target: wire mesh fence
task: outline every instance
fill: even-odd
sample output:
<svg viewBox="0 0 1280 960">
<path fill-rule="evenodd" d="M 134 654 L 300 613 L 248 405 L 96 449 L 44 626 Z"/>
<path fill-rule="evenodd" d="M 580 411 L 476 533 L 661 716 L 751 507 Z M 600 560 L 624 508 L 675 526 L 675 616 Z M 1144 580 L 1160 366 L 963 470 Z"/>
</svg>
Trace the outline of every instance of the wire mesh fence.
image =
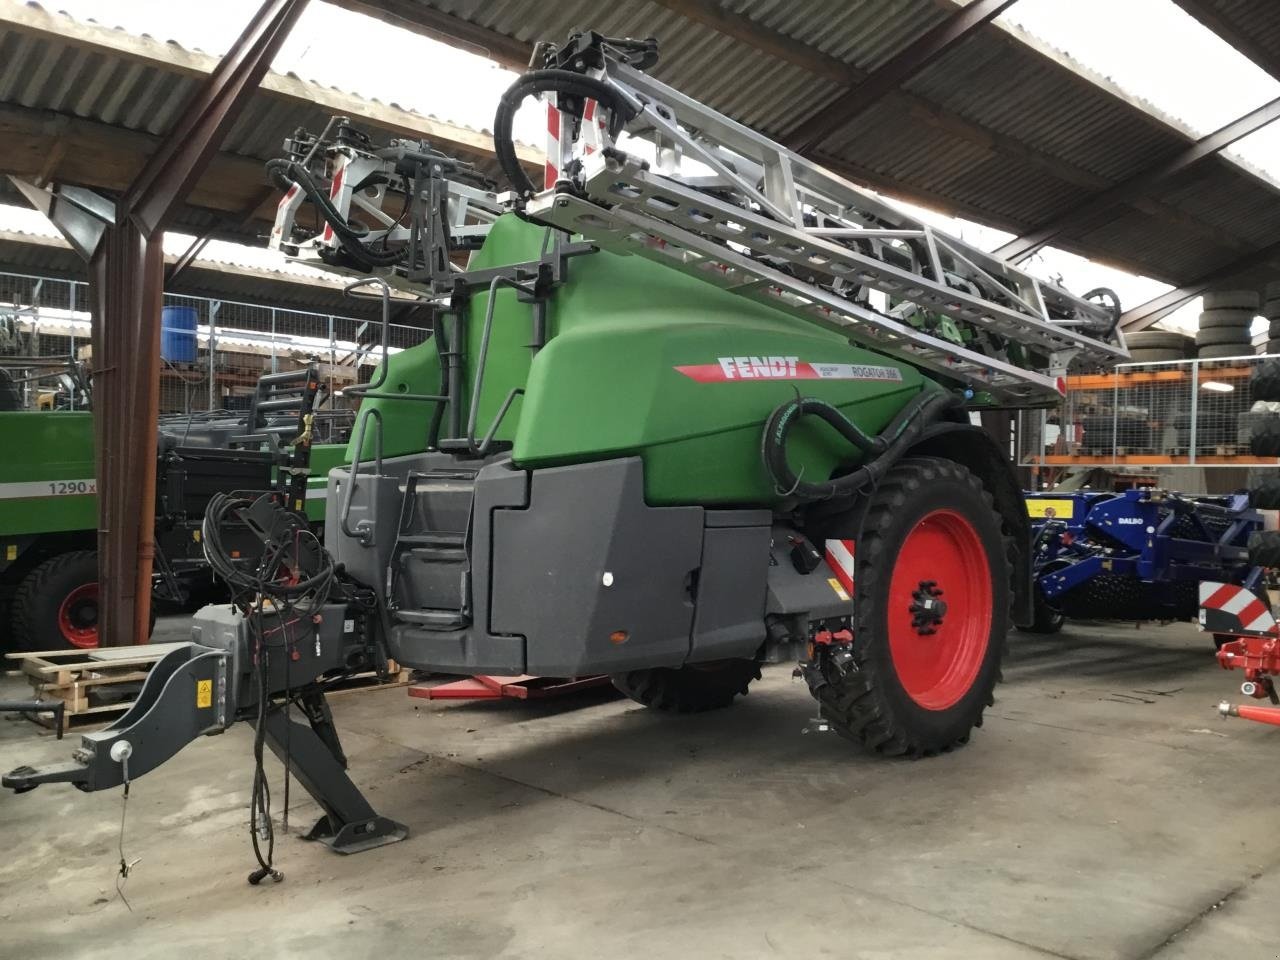
<svg viewBox="0 0 1280 960">
<path fill-rule="evenodd" d="M 1280 405 L 1252 398 L 1251 374 L 1268 356 L 1118 365 L 1112 373 L 1067 378 L 1066 394 L 1058 408 L 1024 411 L 1020 414 L 1018 460 L 1022 466 L 1193 466 L 1210 467 L 1277 465 L 1280 460 L 1259 438 L 1280 424 Z"/>
<path fill-rule="evenodd" d="M 358 397 L 343 398 L 342 388 L 370 380 L 381 358 L 380 325 L 374 321 L 234 301 L 165 294 L 161 336 L 160 413 L 191 414 L 207 411 L 247 409 L 259 377 L 266 373 L 293 370 L 316 361 L 330 392 L 334 423 L 342 423 L 358 404 Z M 9 403 L 23 409 L 79 409 L 91 402 L 86 383 L 75 379 L 92 366 L 91 328 L 86 283 L 0 271 L 0 379 L 7 380 Z M 391 354 L 422 343 L 430 333 L 419 327 L 390 324 L 387 349 Z"/>
</svg>

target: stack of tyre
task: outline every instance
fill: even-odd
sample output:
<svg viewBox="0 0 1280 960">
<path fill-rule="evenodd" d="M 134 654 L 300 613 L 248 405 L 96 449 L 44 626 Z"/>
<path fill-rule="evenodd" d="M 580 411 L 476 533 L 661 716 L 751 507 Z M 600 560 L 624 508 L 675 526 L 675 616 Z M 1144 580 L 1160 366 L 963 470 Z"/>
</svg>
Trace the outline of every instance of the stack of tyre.
<svg viewBox="0 0 1280 960">
<path fill-rule="evenodd" d="M 1280 412 L 1273 412 L 1280 408 L 1280 359 L 1272 359 L 1260 362 L 1252 372 L 1250 382 L 1250 396 L 1253 402 L 1251 410 L 1241 418 L 1248 423 L 1250 434 L 1250 452 L 1257 457 L 1280 457 Z M 1253 506 L 1261 508 L 1257 502 Z"/>
<path fill-rule="evenodd" d="M 1214 359 L 1255 354 L 1251 341 L 1250 328 L 1259 308 L 1258 292 L 1251 290 L 1229 290 L 1204 294 L 1203 307 L 1195 340 L 1198 359 Z"/>
<path fill-rule="evenodd" d="M 1126 341 L 1130 354 L 1130 362 L 1139 363 L 1151 363 L 1175 361 L 1194 358 L 1196 345 L 1192 338 L 1183 334 L 1164 330 L 1147 330 L 1126 335 Z"/>
<path fill-rule="evenodd" d="M 1268 337 L 1264 352 L 1268 354 L 1280 354 L 1280 281 L 1267 283 L 1265 291 L 1266 297 L 1264 305 L 1263 314 L 1269 322 Z"/>
</svg>

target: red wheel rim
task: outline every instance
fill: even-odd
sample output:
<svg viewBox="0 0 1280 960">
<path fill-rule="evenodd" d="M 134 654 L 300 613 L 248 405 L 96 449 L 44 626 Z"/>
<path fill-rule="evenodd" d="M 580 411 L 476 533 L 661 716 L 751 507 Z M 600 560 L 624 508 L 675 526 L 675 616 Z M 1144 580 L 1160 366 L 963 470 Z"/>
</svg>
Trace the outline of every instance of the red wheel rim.
<svg viewBox="0 0 1280 960">
<path fill-rule="evenodd" d="M 60 605 L 58 612 L 58 627 L 64 639 L 73 646 L 79 648 L 96 648 L 98 644 L 98 615 L 99 595 L 98 584 L 95 582 L 81 585 L 69 592 Z"/>
<path fill-rule="evenodd" d="M 895 672 L 905 692 L 920 706 L 930 710 L 944 710 L 954 705 L 969 691 L 980 669 L 989 645 L 993 616 L 990 565 L 980 537 L 968 519 L 953 510 L 940 509 L 927 514 L 910 530 L 897 556 L 890 583 L 888 613 L 889 646 Z M 941 612 L 940 622 L 930 617 L 928 611 Z M 922 603 L 933 599 L 933 607 Z"/>
</svg>

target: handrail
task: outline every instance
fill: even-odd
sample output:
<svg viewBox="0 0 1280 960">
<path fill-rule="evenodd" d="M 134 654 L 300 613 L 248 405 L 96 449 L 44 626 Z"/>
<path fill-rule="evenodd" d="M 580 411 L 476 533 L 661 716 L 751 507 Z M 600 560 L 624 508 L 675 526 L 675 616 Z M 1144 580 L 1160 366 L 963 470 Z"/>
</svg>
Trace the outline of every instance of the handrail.
<svg viewBox="0 0 1280 960">
<path fill-rule="evenodd" d="M 465 440 L 469 451 L 475 455 L 482 455 L 487 452 L 497 429 L 516 396 L 524 393 L 523 388 L 511 388 L 489 428 L 482 443 L 477 445 L 476 441 L 479 401 L 482 389 L 493 322 L 497 289 L 501 286 L 509 286 L 532 297 L 537 294 L 533 286 L 499 274 L 493 278 L 489 286 L 489 293 L 473 385 Z"/>
<path fill-rule="evenodd" d="M 376 422 L 375 445 L 375 478 L 382 476 L 383 454 L 383 421 L 381 411 L 371 407 L 361 411 L 354 442 L 354 454 L 347 474 L 348 480 L 340 511 L 340 529 L 345 536 L 359 540 L 363 545 L 369 545 L 372 541 L 376 524 L 377 496 L 370 498 L 370 518 L 359 522 L 354 530 L 350 529 L 349 521 L 351 506 L 360 466 L 363 461 L 362 454 L 368 422 L 372 417 Z"/>
<path fill-rule="evenodd" d="M 355 395 L 377 399 L 403 400 L 427 402 L 446 402 L 448 398 L 442 395 L 376 392 L 385 384 L 389 369 L 390 285 L 381 277 L 368 276 L 346 285 L 343 289 L 344 295 L 352 296 L 354 291 L 364 286 L 377 285 L 380 289 L 380 297 L 382 305 L 380 327 L 381 361 L 374 379 L 367 384 L 356 384 L 343 389 L 344 395 Z"/>
</svg>

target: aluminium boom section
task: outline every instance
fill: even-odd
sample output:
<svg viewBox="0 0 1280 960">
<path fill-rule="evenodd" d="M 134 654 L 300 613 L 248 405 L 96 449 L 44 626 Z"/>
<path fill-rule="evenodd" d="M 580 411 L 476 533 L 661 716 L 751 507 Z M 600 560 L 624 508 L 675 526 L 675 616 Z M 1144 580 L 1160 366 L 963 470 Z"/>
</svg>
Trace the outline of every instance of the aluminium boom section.
<svg viewBox="0 0 1280 960">
<path fill-rule="evenodd" d="M 558 137 L 556 170 L 578 171 L 572 184 L 562 183 L 535 196 L 526 207 L 530 216 L 578 233 L 602 246 L 655 259 L 831 327 L 872 348 L 969 383 L 1011 406 L 1056 402 L 1067 364 L 1076 358 L 1105 366 L 1128 356 L 1121 337 L 1113 344 L 1084 332 L 1087 327 L 1109 333 L 1114 319 L 1106 308 L 1040 280 L 1004 260 L 936 230 L 765 137 L 639 71 L 610 59 L 604 70 L 592 72 L 636 111 L 626 133 L 652 142 L 657 160 L 652 168 L 618 150 L 600 123 L 582 123 L 578 138 Z M 913 326 L 908 319 L 918 308 L 966 322 L 984 333 L 1035 348 L 1049 357 L 1048 370 L 1031 370 Z M 899 301 L 891 311 L 874 310 L 865 296 L 849 296 L 870 287 Z M 681 161 L 695 161 L 712 171 L 709 177 L 681 173 Z"/>
</svg>

